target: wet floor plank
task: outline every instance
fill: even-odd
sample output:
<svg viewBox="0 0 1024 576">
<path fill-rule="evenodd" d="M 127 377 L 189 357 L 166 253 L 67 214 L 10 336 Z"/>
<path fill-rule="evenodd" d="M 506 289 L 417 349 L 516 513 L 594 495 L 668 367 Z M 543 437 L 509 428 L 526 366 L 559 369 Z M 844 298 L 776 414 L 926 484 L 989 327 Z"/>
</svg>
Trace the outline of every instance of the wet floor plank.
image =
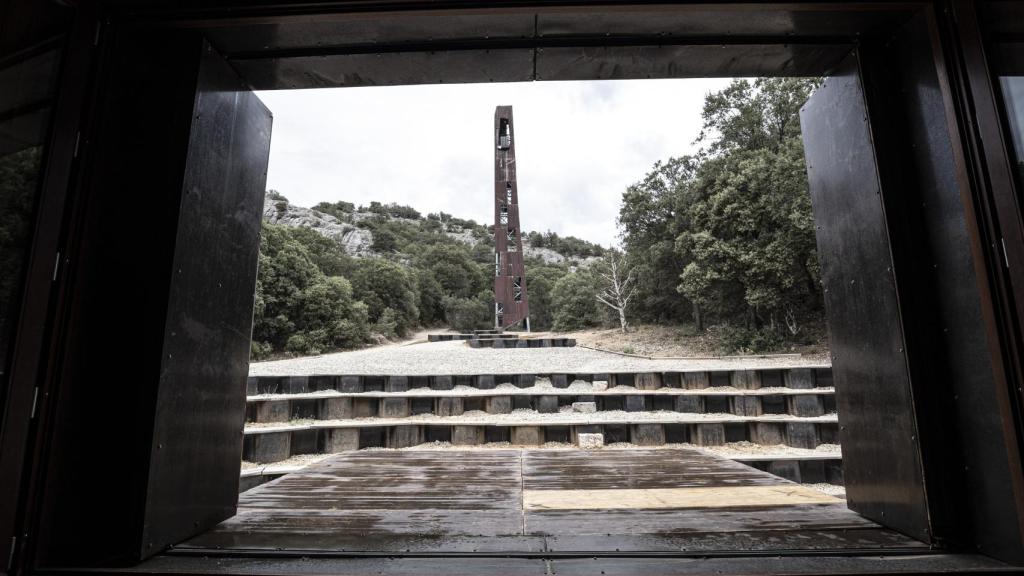
<svg viewBox="0 0 1024 576">
<path fill-rule="evenodd" d="M 237 515 L 178 548 L 185 551 L 198 549 L 411 552 L 534 552 L 583 550 L 650 547 L 656 550 L 692 547 L 701 549 L 742 544 L 750 549 L 896 547 L 914 546 L 913 542 L 884 530 L 847 509 L 843 501 L 824 497 L 754 468 L 695 450 L 583 451 L 526 450 L 464 451 L 371 451 L 340 454 L 241 494 Z M 524 507 L 524 494 L 547 504 Z M 757 497 L 765 490 L 775 495 L 770 501 Z M 778 494 L 797 494 L 798 498 L 788 500 Z M 599 495 L 604 506 L 586 495 Z"/>
</svg>

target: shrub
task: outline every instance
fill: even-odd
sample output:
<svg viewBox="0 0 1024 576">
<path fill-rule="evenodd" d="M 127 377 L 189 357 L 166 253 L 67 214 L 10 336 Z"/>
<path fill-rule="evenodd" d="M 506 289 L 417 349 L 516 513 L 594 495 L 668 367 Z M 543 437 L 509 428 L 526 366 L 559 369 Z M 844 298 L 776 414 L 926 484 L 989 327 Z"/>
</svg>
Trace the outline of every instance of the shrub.
<svg viewBox="0 0 1024 576">
<path fill-rule="evenodd" d="M 731 324 L 727 324 L 720 327 L 721 331 L 719 340 L 721 348 L 727 353 L 757 353 L 770 352 L 778 349 L 784 342 L 782 335 L 769 327 L 751 328 Z"/>
<path fill-rule="evenodd" d="M 461 331 L 470 331 L 478 329 L 486 329 L 493 326 L 493 296 L 490 292 L 484 291 L 471 298 L 463 298 L 449 297 L 444 300 L 445 317 L 449 327 Z"/>
<path fill-rule="evenodd" d="M 396 312 L 391 308 L 385 308 L 380 316 L 373 325 L 373 332 L 389 338 L 396 336 L 396 329 L 398 324 Z"/>
<path fill-rule="evenodd" d="M 251 345 L 251 350 L 250 355 L 251 359 L 256 360 L 267 358 L 273 352 L 273 348 L 270 343 L 264 342 L 253 341 Z"/>
</svg>

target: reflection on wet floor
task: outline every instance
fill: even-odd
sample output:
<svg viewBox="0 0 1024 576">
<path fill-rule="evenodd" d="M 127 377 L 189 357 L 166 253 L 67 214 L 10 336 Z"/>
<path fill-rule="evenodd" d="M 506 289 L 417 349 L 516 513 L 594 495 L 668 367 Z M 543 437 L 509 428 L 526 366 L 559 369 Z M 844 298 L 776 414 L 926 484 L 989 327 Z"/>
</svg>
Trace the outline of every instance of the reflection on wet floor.
<svg viewBox="0 0 1024 576">
<path fill-rule="evenodd" d="M 587 452 L 528 450 L 359 452 L 340 454 L 241 494 L 237 515 L 177 549 L 302 550 L 404 552 L 410 550 L 446 552 L 492 550 L 646 550 L 867 548 L 872 549 L 916 548 L 924 545 L 882 528 L 847 509 L 845 502 L 742 464 L 694 449 Z"/>
</svg>

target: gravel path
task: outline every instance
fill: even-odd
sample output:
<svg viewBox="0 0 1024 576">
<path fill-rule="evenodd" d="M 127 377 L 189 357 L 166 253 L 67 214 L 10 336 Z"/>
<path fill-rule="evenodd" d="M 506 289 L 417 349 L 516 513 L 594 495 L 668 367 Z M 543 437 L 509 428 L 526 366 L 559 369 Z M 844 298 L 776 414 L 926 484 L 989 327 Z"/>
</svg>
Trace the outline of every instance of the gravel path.
<svg viewBox="0 0 1024 576">
<path fill-rule="evenodd" d="M 373 417 L 331 420 L 298 419 L 287 422 L 268 422 L 246 423 L 244 431 L 254 433 L 268 433 L 300 429 L 423 425 L 458 425 L 477 426 L 510 425 L 520 426 L 539 425 L 578 425 L 627 423 L 631 424 L 648 423 L 674 424 L 776 422 L 837 423 L 837 417 L 835 413 L 812 417 L 799 417 L 786 414 L 767 414 L 759 416 L 740 416 L 728 413 L 685 413 L 670 411 L 650 411 L 630 412 L 619 410 L 604 411 L 593 413 L 576 413 L 568 406 L 555 413 L 542 413 L 529 409 L 518 409 L 506 414 L 493 414 L 478 410 L 468 411 L 458 415 L 443 416 L 427 413 L 399 418 L 389 418 Z"/>
<path fill-rule="evenodd" d="M 564 373 L 591 374 L 595 373 L 749 369 L 757 368 L 824 367 L 820 359 L 795 357 L 770 358 L 662 359 L 634 358 L 586 348 L 472 349 L 463 342 L 436 342 L 374 348 L 316 356 L 254 363 L 250 364 L 250 376 L 323 375 L 469 375 L 475 374 Z"/>
</svg>

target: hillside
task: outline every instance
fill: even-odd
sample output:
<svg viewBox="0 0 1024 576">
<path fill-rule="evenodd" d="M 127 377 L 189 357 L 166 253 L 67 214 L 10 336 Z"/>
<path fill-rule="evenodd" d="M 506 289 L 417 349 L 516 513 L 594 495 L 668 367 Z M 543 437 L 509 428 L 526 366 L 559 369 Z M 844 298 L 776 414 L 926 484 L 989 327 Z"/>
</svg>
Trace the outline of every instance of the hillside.
<svg viewBox="0 0 1024 576">
<path fill-rule="evenodd" d="M 423 233 L 443 233 L 450 238 L 474 248 L 479 244 L 493 246 L 490 226 L 459 218 L 443 213 L 422 216 L 412 208 L 393 204 L 385 205 L 374 202 L 369 207 L 357 206 L 347 202 L 323 203 L 313 208 L 297 207 L 272 189 L 266 194 L 263 217 L 266 222 L 285 226 L 309 228 L 338 243 L 347 255 L 355 257 L 379 257 L 395 252 L 389 241 L 375 238 L 375 231 L 386 238 L 393 234 L 393 228 L 416 228 Z M 547 264 L 567 264 L 574 267 L 596 260 L 604 252 L 600 246 L 572 237 L 561 237 L 552 233 L 526 232 L 523 238 L 524 255 L 528 259 L 535 259 Z"/>
<path fill-rule="evenodd" d="M 266 194 L 255 305 L 252 354 L 255 359 L 279 354 L 304 355 L 361 346 L 403 336 L 419 327 L 448 327 L 462 330 L 490 327 L 493 323 L 493 237 L 488 226 L 442 213 L 424 215 L 405 205 L 372 203 L 365 207 L 342 201 L 319 204 L 313 208 L 297 207 L 275 191 Z M 527 288 L 531 309 L 531 323 L 537 330 L 554 327 L 557 317 L 575 317 L 579 297 L 559 296 L 558 285 L 577 286 L 561 281 L 587 268 L 605 252 L 603 248 L 576 238 L 532 231 L 524 236 Z"/>
</svg>

